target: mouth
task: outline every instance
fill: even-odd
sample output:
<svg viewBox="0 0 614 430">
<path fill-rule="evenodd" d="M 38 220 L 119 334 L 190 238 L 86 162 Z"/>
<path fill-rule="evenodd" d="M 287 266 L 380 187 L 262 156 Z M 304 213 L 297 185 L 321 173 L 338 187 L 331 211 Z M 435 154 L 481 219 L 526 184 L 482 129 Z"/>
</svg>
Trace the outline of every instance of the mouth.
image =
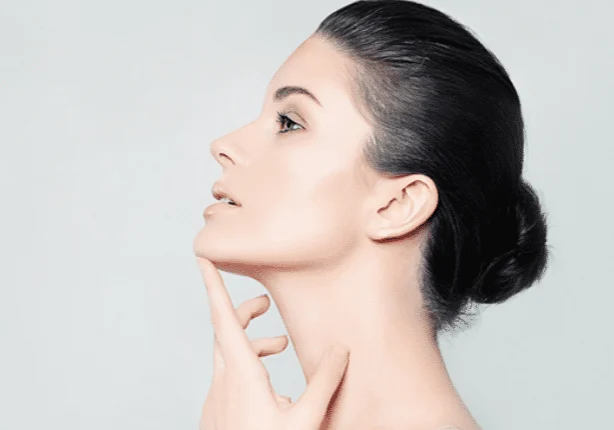
<svg viewBox="0 0 614 430">
<path fill-rule="evenodd" d="M 205 209 L 202 216 L 206 219 L 213 215 L 217 213 L 221 213 L 229 211 L 232 212 L 241 206 L 233 202 L 227 200 L 229 199 L 223 199 L 210 205 Z"/>
<path fill-rule="evenodd" d="M 228 204 L 232 206 L 240 207 L 240 205 L 232 200 L 228 198 L 222 198 L 219 200 L 221 203 L 225 203 Z"/>
<path fill-rule="evenodd" d="M 237 201 L 235 197 L 230 191 L 225 188 L 224 184 L 218 181 L 214 185 L 212 191 L 213 197 L 220 202 L 225 203 L 232 206 L 239 207 L 242 205 Z"/>
</svg>

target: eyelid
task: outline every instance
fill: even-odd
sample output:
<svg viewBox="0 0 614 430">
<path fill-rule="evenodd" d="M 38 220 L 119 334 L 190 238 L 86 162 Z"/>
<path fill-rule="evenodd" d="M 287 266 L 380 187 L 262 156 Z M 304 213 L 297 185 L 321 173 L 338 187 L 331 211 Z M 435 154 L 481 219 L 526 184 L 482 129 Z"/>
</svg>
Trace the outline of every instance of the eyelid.
<svg viewBox="0 0 614 430">
<path fill-rule="evenodd" d="M 279 112 L 283 115 L 287 116 L 288 118 L 302 127 L 304 127 L 303 124 L 305 122 L 301 115 L 296 112 L 292 110 L 286 111 L 287 110 L 282 110 Z M 296 120 L 290 116 L 294 115 L 298 117 L 298 120 Z"/>
<path fill-rule="evenodd" d="M 309 125 L 305 118 L 298 112 L 302 109 L 299 109 L 295 104 L 291 103 L 287 105 L 287 106 L 280 110 L 281 113 L 287 115 L 293 114 L 297 116 L 300 120 L 304 124 Z"/>
<path fill-rule="evenodd" d="M 296 123 L 303 128 L 308 124 L 307 122 L 301 114 L 297 112 L 294 107 L 290 106 L 289 107 L 283 108 L 278 110 L 277 113 L 286 116 L 292 121 Z M 298 120 L 292 117 L 294 116 L 298 117 Z"/>
</svg>

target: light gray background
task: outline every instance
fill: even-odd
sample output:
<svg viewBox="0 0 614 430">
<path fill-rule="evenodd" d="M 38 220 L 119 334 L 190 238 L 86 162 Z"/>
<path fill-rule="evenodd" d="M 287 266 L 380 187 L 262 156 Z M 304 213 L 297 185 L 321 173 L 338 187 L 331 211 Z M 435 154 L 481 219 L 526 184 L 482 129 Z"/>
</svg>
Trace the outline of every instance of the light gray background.
<svg viewBox="0 0 614 430">
<path fill-rule="evenodd" d="M 328 14 L 349 2 L 339 1 L 154 1 L 0 0 L 0 171 L 2 208 L 0 260 L 0 430 L 195 429 L 212 374 L 212 334 L 205 291 L 192 251 L 193 238 L 203 225 L 202 210 L 214 201 L 209 190 L 222 171 L 209 155 L 210 142 L 258 116 L 266 87 L 276 69 Z M 537 190 L 549 215 L 549 239 L 554 251 L 545 280 L 504 304 L 487 308 L 472 329 L 444 339 L 441 345 L 452 376 L 466 403 L 486 430 L 612 428 L 614 340 L 610 315 L 614 298 L 612 276 L 612 182 L 613 8 L 607 1 L 425 1 L 469 25 L 506 66 L 522 98 L 527 128 L 525 176 Z M 263 359 L 278 393 L 297 399 L 304 389 L 303 376 L 291 345 L 283 354 Z M 254 280 L 222 273 L 235 305 L 266 290 Z M 250 338 L 286 333 L 274 304 L 270 311 L 247 328 Z"/>
</svg>

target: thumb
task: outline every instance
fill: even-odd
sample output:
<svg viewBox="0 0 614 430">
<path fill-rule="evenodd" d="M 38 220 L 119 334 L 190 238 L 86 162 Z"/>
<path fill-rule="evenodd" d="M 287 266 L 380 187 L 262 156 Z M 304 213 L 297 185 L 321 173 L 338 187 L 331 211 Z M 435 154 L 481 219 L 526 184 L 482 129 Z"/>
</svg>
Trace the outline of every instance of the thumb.
<svg viewBox="0 0 614 430">
<path fill-rule="evenodd" d="M 295 406 L 300 410 L 296 412 L 304 415 L 304 422 L 309 424 L 308 428 L 318 428 L 325 416 L 328 406 L 333 395 L 337 389 L 346 371 L 349 360 L 349 350 L 345 345 L 337 344 L 328 349 L 322 358 L 317 368 L 316 373 L 309 383 L 305 391 L 300 397 Z"/>
</svg>

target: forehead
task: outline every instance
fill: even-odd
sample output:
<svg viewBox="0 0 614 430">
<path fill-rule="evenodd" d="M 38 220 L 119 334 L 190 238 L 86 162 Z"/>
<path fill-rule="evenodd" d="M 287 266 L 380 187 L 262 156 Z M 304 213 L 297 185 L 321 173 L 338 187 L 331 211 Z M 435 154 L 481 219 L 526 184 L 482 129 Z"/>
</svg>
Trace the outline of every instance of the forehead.
<svg viewBox="0 0 614 430">
<path fill-rule="evenodd" d="M 350 60 L 324 40 L 316 36 L 312 36 L 300 45 L 279 68 L 273 77 L 267 89 L 267 95 L 271 100 L 275 89 L 287 85 L 304 87 L 316 96 L 326 111 L 344 107 L 350 102 L 350 87 L 351 75 Z"/>
</svg>

